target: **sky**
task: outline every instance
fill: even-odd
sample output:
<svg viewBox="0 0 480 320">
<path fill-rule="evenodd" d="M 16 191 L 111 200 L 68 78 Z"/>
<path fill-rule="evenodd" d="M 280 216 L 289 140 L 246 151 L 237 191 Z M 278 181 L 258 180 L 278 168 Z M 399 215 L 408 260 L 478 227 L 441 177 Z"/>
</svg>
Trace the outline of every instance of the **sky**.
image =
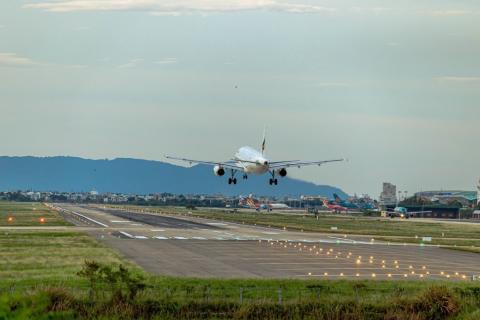
<svg viewBox="0 0 480 320">
<path fill-rule="evenodd" d="M 346 163 L 290 170 L 288 175 L 317 183 L 337 186 L 349 193 L 379 195 L 382 182 L 392 182 L 410 193 L 433 189 L 475 189 L 479 177 L 480 61 L 480 3 L 476 0 L 381 0 L 163 0 L 25 0 L 0 2 L 0 155 L 77 156 L 96 159 L 126 157 L 165 161 L 165 154 L 208 160 L 229 160 L 242 145 L 260 147 L 263 129 L 267 125 L 267 154 L 272 161 L 297 159 L 316 160 L 348 158 Z"/>
</svg>

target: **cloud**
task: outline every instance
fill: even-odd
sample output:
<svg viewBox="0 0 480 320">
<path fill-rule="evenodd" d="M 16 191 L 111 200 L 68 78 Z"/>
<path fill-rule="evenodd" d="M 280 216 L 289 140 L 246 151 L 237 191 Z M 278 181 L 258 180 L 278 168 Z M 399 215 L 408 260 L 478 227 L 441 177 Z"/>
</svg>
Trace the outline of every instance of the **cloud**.
<svg viewBox="0 0 480 320">
<path fill-rule="evenodd" d="M 335 11 L 334 9 L 312 4 L 298 4 L 288 3 L 277 0 L 65 0 L 61 1 L 44 1 L 37 3 L 28 3 L 22 7 L 29 8 L 41 9 L 52 12 L 96 11 L 144 11 L 154 15 L 172 15 L 174 16 L 184 14 L 212 12 L 231 12 L 249 10 L 265 10 L 292 13 L 329 13 Z"/>
<path fill-rule="evenodd" d="M 143 59 L 133 59 L 128 62 L 128 63 L 117 66 L 117 67 L 122 69 L 129 68 L 134 68 L 138 66 L 138 65 L 144 61 Z"/>
<path fill-rule="evenodd" d="M 440 82 L 467 83 L 475 83 L 479 82 L 480 84 L 480 77 L 472 76 L 441 76 L 443 77 L 438 77 L 434 78 L 435 80 Z"/>
<path fill-rule="evenodd" d="M 0 53 L 0 66 L 17 67 L 29 67 L 38 65 L 39 64 L 35 62 L 28 58 L 19 56 L 17 54 L 13 53 Z"/>
<path fill-rule="evenodd" d="M 473 87 L 477 88 L 480 83 L 480 76 L 441 76 L 443 77 L 438 77 L 434 78 L 434 81 L 440 85 L 457 86 Z"/>
<path fill-rule="evenodd" d="M 477 13 L 474 11 L 459 9 L 455 9 L 457 10 L 435 10 L 430 12 L 430 15 L 435 16 L 461 16 L 475 14 Z"/>
<path fill-rule="evenodd" d="M 159 60 L 154 62 L 154 64 L 163 65 L 174 64 L 178 62 L 179 61 L 175 58 L 167 58 L 165 59 Z"/>
<path fill-rule="evenodd" d="M 361 14 L 373 14 L 378 15 L 389 12 L 392 12 L 393 10 L 392 8 L 384 7 L 351 7 L 349 10 L 354 13 Z"/>
</svg>

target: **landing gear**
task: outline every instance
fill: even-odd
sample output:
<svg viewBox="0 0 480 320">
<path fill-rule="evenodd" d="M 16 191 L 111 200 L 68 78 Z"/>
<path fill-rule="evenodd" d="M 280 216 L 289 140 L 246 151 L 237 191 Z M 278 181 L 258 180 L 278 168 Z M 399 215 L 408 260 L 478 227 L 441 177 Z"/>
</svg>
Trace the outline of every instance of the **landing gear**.
<svg viewBox="0 0 480 320">
<path fill-rule="evenodd" d="M 276 179 L 271 179 L 273 178 L 269 179 L 269 184 L 272 185 L 278 185 L 278 180 Z"/>
<path fill-rule="evenodd" d="M 271 171 L 272 178 L 269 179 L 269 184 L 272 185 L 278 185 L 278 181 L 275 177 L 275 171 Z"/>
<path fill-rule="evenodd" d="M 243 177 L 244 180 L 247 180 L 248 179 L 248 175 L 246 174 L 244 174 Z"/>
<path fill-rule="evenodd" d="M 228 183 L 229 185 L 233 184 L 236 185 L 237 183 L 237 178 L 236 180 L 235 175 L 236 171 L 232 169 L 231 172 L 231 178 L 228 179 Z"/>
</svg>

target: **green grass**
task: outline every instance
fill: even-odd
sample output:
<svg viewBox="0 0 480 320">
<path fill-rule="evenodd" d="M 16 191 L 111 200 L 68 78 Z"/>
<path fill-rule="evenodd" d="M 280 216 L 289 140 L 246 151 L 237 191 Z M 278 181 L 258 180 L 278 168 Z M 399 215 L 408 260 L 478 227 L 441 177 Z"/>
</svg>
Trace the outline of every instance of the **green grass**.
<svg viewBox="0 0 480 320">
<path fill-rule="evenodd" d="M 96 260 L 108 263 L 125 263 L 119 254 L 85 234 L 75 232 L 39 230 L 35 231 L 13 230 L 1 230 L 0 235 L 0 288 L 13 284 L 18 285 L 23 284 L 71 283 L 78 284 L 79 278 L 74 274 L 80 270 L 85 260 Z"/>
<path fill-rule="evenodd" d="M 0 201 L 0 226 L 69 226 L 70 224 L 63 219 L 57 212 L 51 210 L 41 203 L 21 203 Z"/>
<path fill-rule="evenodd" d="M 414 219 L 406 221 L 405 220 L 347 216 L 319 215 L 318 221 L 312 214 L 298 215 L 287 215 L 275 213 L 266 214 L 262 213 L 244 212 L 230 213 L 225 211 L 199 208 L 198 210 L 188 210 L 184 208 L 172 207 L 141 207 L 127 206 L 127 208 L 163 213 L 191 216 L 241 223 L 316 232 L 371 236 L 378 240 L 411 243 L 422 243 L 422 237 L 433 237 L 433 241 L 425 244 L 441 245 L 455 248 L 455 246 L 474 252 L 480 251 L 480 224 L 461 224 L 438 222 L 421 222 Z M 331 230 L 334 226 L 338 230 Z"/>
<path fill-rule="evenodd" d="M 0 318 L 14 318 L 19 315 L 29 318 L 56 319 L 249 319 L 414 319 L 422 320 L 433 319 L 477 319 L 480 302 L 480 287 L 476 284 L 428 282 L 334 281 L 262 280 L 210 280 L 167 278 L 148 278 L 146 282 L 152 284 L 150 288 L 133 298 L 122 297 L 104 288 L 97 288 L 94 292 L 73 290 L 67 287 L 39 288 L 0 294 Z"/>
</svg>

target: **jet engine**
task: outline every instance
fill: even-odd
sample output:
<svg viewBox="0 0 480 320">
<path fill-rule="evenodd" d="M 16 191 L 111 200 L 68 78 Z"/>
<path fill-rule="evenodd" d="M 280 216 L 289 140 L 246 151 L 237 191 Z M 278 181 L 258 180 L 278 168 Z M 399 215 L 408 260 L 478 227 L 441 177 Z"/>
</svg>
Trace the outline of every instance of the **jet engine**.
<svg viewBox="0 0 480 320">
<path fill-rule="evenodd" d="M 213 168 L 213 170 L 215 175 L 218 176 L 222 176 L 226 173 L 225 172 L 224 168 L 218 165 Z"/>
<path fill-rule="evenodd" d="M 287 170 L 284 168 L 280 168 L 282 169 L 277 170 L 278 175 L 282 176 L 280 177 L 285 177 L 287 174 Z"/>
</svg>

